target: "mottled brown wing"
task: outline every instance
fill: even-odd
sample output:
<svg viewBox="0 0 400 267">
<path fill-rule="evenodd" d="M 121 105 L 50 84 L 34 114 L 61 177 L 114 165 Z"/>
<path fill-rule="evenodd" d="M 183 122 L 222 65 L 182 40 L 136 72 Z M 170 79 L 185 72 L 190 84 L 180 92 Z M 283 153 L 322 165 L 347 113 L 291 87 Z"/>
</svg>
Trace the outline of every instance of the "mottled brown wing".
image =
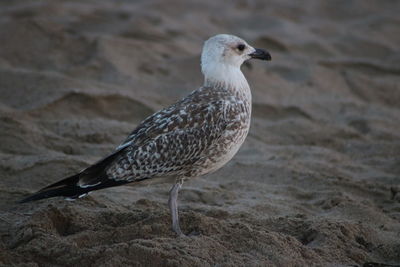
<svg viewBox="0 0 400 267">
<path fill-rule="evenodd" d="M 119 147 L 115 153 L 119 155 L 115 159 L 105 170 L 108 178 L 117 181 L 131 181 L 149 178 L 154 176 L 173 175 L 185 175 L 196 167 L 196 163 L 202 156 L 204 151 L 214 143 L 223 132 L 226 126 L 225 112 L 228 94 L 224 92 L 213 92 L 208 88 L 201 88 L 182 100 L 168 108 L 161 110 L 143 121 Z M 81 180 L 79 184 L 95 184 L 99 182 L 94 178 Z"/>
<path fill-rule="evenodd" d="M 196 128 L 205 123 L 215 123 L 218 118 L 214 118 L 214 116 L 220 117 L 223 116 L 224 110 L 224 105 L 227 98 L 231 97 L 227 91 L 218 91 L 210 87 L 202 87 L 192 93 L 188 96 L 171 106 L 159 111 L 142 121 L 132 133 L 128 136 L 126 140 L 117 147 L 117 150 L 129 145 L 139 146 L 161 134 L 174 131 L 178 129 Z"/>
</svg>

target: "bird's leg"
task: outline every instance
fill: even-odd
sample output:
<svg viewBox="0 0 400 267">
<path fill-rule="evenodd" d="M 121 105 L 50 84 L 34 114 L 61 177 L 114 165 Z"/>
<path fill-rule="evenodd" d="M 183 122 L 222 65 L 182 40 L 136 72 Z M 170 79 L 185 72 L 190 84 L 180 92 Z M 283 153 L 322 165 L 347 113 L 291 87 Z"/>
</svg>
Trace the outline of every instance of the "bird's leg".
<svg viewBox="0 0 400 267">
<path fill-rule="evenodd" d="M 172 228 L 175 233 L 179 236 L 184 236 L 184 235 L 181 230 L 179 225 L 178 208 L 178 194 L 179 190 L 182 186 L 183 182 L 183 179 L 179 179 L 173 186 L 170 191 L 168 204 L 170 209 L 172 220 Z"/>
</svg>

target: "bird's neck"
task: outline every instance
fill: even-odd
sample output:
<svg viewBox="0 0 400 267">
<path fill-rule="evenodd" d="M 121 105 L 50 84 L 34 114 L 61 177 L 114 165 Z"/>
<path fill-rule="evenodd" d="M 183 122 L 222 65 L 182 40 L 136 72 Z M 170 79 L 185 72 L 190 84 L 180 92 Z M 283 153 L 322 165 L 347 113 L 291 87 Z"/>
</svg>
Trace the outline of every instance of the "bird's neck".
<svg viewBox="0 0 400 267">
<path fill-rule="evenodd" d="M 203 66 L 203 73 L 205 78 L 204 81 L 204 86 L 211 86 L 215 87 L 226 88 L 246 97 L 251 102 L 251 94 L 248 82 L 239 67 L 223 64 L 219 65 L 209 66 Z"/>
</svg>

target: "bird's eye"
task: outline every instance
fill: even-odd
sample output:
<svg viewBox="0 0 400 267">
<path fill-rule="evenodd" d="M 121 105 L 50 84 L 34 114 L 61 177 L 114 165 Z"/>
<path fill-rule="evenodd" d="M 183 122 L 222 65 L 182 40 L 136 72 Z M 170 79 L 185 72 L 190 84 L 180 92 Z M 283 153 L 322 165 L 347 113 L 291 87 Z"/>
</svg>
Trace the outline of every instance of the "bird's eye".
<svg viewBox="0 0 400 267">
<path fill-rule="evenodd" d="M 239 51 L 243 51 L 245 49 L 245 45 L 243 44 L 239 44 L 237 47 L 237 48 Z"/>
</svg>

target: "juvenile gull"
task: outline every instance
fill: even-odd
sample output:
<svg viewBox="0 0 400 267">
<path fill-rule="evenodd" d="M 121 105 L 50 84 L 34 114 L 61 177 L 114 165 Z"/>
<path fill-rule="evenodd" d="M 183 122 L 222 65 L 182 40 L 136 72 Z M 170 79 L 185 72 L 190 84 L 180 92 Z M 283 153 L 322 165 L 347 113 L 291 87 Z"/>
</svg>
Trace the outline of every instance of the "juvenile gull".
<svg viewBox="0 0 400 267">
<path fill-rule="evenodd" d="M 75 175 L 48 186 L 21 201 L 22 203 L 51 197 L 62 196 L 72 199 L 79 198 L 91 191 L 159 177 L 176 176 L 176 183 L 171 187 L 168 204 L 170 208 L 172 220 L 172 228 L 179 236 L 183 235 L 179 225 L 177 200 L 178 192 L 187 178 L 197 177 L 217 170 L 229 161 L 236 153 L 244 141 L 249 131 L 251 112 L 251 92 L 246 79 L 240 69 L 243 62 L 252 58 L 267 60 L 271 60 L 270 54 L 263 50 L 254 48 L 241 39 L 233 35 L 221 34 L 208 39 L 204 44 L 201 57 L 201 68 L 204 75 L 204 85 L 173 105 L 161 110 L 144 120 L 113 153 Z"/>
</svg>

